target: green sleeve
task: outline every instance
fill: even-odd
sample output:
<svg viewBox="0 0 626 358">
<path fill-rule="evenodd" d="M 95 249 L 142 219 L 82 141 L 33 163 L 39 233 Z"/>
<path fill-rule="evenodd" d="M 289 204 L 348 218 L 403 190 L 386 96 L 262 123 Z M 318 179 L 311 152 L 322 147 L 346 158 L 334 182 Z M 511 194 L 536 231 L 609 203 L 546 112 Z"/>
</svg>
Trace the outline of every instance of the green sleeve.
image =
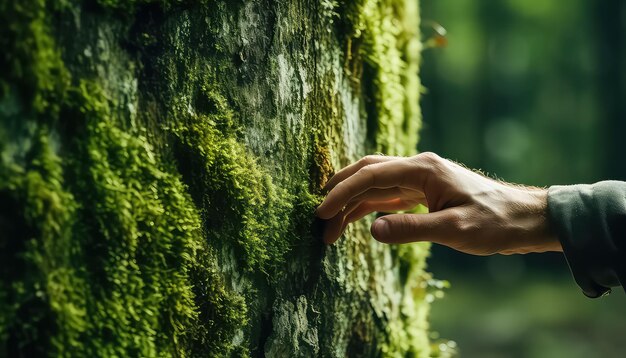
<svg viewBox="0 0 626 358">
<path fill-rule="evenodd" d="M 550 223 L 558 235 L 566 258 L 574 278 L 586 296 L 594 298 L 609 293 L 612 287 L 626 284 L 626 182 L 614 181 L 604 181 L 590 185 L 552 186 L 548 192 L 548 215 Z"/>
</svg>

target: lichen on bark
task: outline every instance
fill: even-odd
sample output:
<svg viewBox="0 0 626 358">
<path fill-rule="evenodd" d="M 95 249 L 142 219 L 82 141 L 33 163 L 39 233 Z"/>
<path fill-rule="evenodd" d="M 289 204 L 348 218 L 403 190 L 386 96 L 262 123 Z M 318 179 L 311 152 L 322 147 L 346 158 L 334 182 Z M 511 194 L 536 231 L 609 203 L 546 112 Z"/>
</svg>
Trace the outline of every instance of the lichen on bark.
<svg viewBox="0 0 626 358">
<path fill-rule="evenodd" d="M 428 245 L 390 247 L 371 240 L 368 229 L 371 217 L 351 226 L 339 244 L 326 248 L 320 241 L 321 223 L 314 219 L 314 208 L 321 201 L 322 187 L 336 169 L 374 150 L 394 155 L 414 154 L 419 124 L 419 16 L 417 2 L 406 0 L 314 1 L 212 1 L 32 0 L 0 3 L 0 45 L 6 50 L 0 59 L 4 71 L 0 75 L 0 196 L 5 204 L 0 212 L 0 255 L 4 264 L 0 283 L 0 355 L 101 356 L 428 356 L 428 275 L 423 271 Z"/>
</svg>

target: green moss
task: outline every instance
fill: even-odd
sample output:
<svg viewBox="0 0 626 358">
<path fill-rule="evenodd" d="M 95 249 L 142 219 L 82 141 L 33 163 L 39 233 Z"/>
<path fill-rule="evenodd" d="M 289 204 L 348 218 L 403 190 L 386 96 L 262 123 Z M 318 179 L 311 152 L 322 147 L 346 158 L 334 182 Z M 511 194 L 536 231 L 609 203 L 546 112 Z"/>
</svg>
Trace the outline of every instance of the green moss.
<svg viewBox="0 0 626 358">
<path fill-rule="evenodd" d="M 86 250 L 91 259 L 87 264 L 90 281 L 97 284 L 93 291 L 95 305 L 89 312 L 95 328 L 111 338 L 92 347 L 99 356 L 122 355 L 130 351 L 147 356 L 162 354 L 169 350 L 178 350 L 183 327 L 191 325 L 196 317 L 191 286 L 186 276 L 191 261 L 201 247 L 198 240 L 200 221 L 180 182 L 158 165 L 155 155 L 143 133 L 123 130 L 114 124 L 100 88 L 88 82 L 82 82 L 79 88 L 72 92 L 71 104 L 66 113 L 75 114 L 84 121 L 84 140 L 76 149 L 73 190 L 84 202 L 79 214 L 86 226 L 77 228 L 90 240 Z"/>
<path fill-rule="evenodd" d="M 0 3 L 0 47 L 4 50 L 0 58 L 0 91 L 0 107 L 14 90 L 23 98 L 19 105 L 26 109 L 29 116 L 38 115 L 42 118 L 47 119 L 54 118 L 58 112 L 59 106 L 69 85 L 69 75 L 61 59 L 60 53 L 50 32 L 48 14 L 52 7 L 63 7 L 63 2 L 51 4 L 45 0 L 28 0 L 24 1 L 4 1 Z"/>
<path fill-rule="evenodd" d="M 313 140 L 312 148 L 312 166 L 310 171 L 312 192 L 321 193 L 325 184 L 335 172 L 331 161 L 331 157 L 328 143 L 324 143 L 323 140 L 315 136 Z"/>
<path fill-rule="evenodd" d="M 362 89 L 369 119 L 368 131 L 375 140 L 378 151 L 391 155 L 410 155 L 415 153 L 420 123 L 419 100 L 419 81 L 418 74 L 421 46 L 419 39 L 419 11 L 417 2 L 409 0 L 361 0 L 346 4 L 346 16 L 344 20 L 347 34 L 346 41 L 347 68 L 350 74 L 357 77 Z"/>
<path fill-rule="evenodd" d="M 193 285 L 198 316 L 194 326 L 184 327 L 191 330 L 186 339 L 185 355 L 192 357 L 215 357 L 236 356 L 248 356 L 248 349 L 244 342 L 236 345 L 233 338 L 248 325 L 248 315 L 246 303 L 243 297 L 229 289 L 225 285 L 222 275 L 217 271 L 215 255 L 209 250 L 198 255 L 190 271 L 189 277 Z"/>
<path fill-rule="evenodd" d="M 7 263 L 12 261 L 14 266 L 5 268 L 0 293 L 0 340 L 5 348 L 4 354 L 71 356 L 187 356 L 190 352 L 201 351 L 209 355 L 226 354 L 234 348 L 233 343 L 222 338 L 232 336 L 246 324 L 246 310 L 241 297 L 227 290 L 215 267 L 215 260 L 202 235 L 200 217 L 178 176 L 160 161 L 141 129 L 124 130 L 116 125 L 104 95 L 96 83 L 81 81 L 79 87 L 71 89 L 61 112 L 65 121 L 77 126 L 81 141 L 73 143 L 68 149 L 63 167 L 58 156 L 52 152 L 46 132 L 42 132 L 29 154 L 29 166 L 25 168 L 3 162 L 0 195 L 21 208 L 17 213 L 2 212 L 0 223 L 4 229 L 15 231 L 16 237 L 2 237 L 1 245 Z"/>
<path fill-rule="evenodd" d="M 197 200 L 202 208 L 210 243 L 219 247 L 234 246 L 241 265 L 249 271 L 260 270 L 267 273 L 270 266 L 277 267 L 284 261 L 284 256 L 294 239 L 290 218 L 294 211 L 295 194 L 274 183 L 273 179 L 256 161 L 253 156 L 242 143 L 242 138 L 238 134 L 233 112 L 229 107 L 225 98 L 209 85 L 203 85 L 196 103 L 197 114 L 190 114 L 181 120 L 173 121 L 174 125 L 167 128 L 176 138 L 177 154 L 183 166 L 181 170 L 197 192 Z M 176 108 L 175 113 L 184 113 L 180 108 Z"/>
<path fill-rule="evenodd" d="M 2 128 L 0 174 L 0 195 L 4 204 L 0 218 L 3 271 L 0 293 L 0 355 L 17 355 L 40 356 L 53 351 L 62 355 L 80 342 L 80 336 L 85 329 L 85 298 L 81 289 L 85 286 L 78 269 L 70 266 L 77 253 L 72 242 L 71 229 L 75 221 L 74 215 L 77 205 L 71 194 L 64 188 L 61 163 L 51 148 L 48 125 L 56 120 L 69 83 L 69 76 L 49 29 L 48 9 L 63 7 L 63 2 L 48 4 L 42 0 L 30 0 L 21 2 L 0 2 L 0 46 L 3 50 L 0 60 L 0 121 Z"/>
<path fill-rule="evenodd" d="M 89 312 L 95 332 L 103 332 L 107 339 L 96 343 L 92 349 L 99 356 L 124 355 L 134 351 L 140 356 L 181 355 L 196 341 L 206 341 L 213 337 L 234 334 L 234 330 L 245 325 L 245 311 L 240 298 L 226 291 L 221 280 L 205 257 L 210 254 L 202 235 L 200 217 L 178 176 L 171 174 L 174 169 L 163 166 L 142 129 L 123 129 L 116 126 L 100 88 L 91 82 L 81 82 L 80 88 L 72 92 L 72 108 L 85 122 L 85 140 L 77 147 L 75 194 L 84 201 L 79 214 L 86 226 L 77 228 L 92 240 L 85 249 L 90 259 L 86 264 L 94 296 L 94 305 Z M 231 343 L 212 339 L 213 345 L 202 349 L 227 350 Z M 206 320 L 200 323 L 199 316 L 203 316 Z M 194 280 L 189 279 L 193 271 Z"/>
<path fill-rule="evenodd" d="M 432 276 L 424 271 L 430 245 L 426 243 L 400 246 L 395 248 L 399 262 L 402 287 L 402 307 L 399 319 L 391 322 L 387 329 L 391 339 L 386 349 L 394 355 L 401 354 L 405 356 L 418 357 L 429 356 L 428 322 L 427 317 L 431 300 L 427 300 L 426 296 L 430 294 L 429 290 Z"/>
<path fill-rule="evenodd" d="M 343 148 L 350 145 L 360 146 L 366 143 L 343 143 L 346 138 L 344 131 L 344 120 L 354 120 L 354 118 L 348 119 L 341 94 L 337 89 L 336 74 L 329 72 L 320 75 L 316 96 L 307 97 L 308 114 L 310 112 L 312 126 L 308 152 L 311 159 L 310 174 L 312 192 L 321 193 L 319 191 L 335 171 L 335 166 L 341 164 L 345 165 L 355 158 L 348 158 Z"/>
<path fill-rule="evenodd" d="M 29 154 L 33 158 L 26 169 L 5 163 L 0 164 L 0 195 L 5 203 L 14 205 L 6 206 L 1 215 L 0 226 L 3 234 L 0 239 L 3 267 L 0 298 L 0 345 L 5 355 L 43 355 L 50 351 L 62 356 L 68 354 L 68 350 L 80 344 L 81 335 L 88 328 L 85 307 L 85 282 L 80 274 L 80 269 L 72 265 L 81 252 L 72 236 L 71 229 L 75 222 L 74 216 L 77 206 L 73 196 L 64 189 L 60 159 L 51 151 L 47 134 L 43 131 L 37 135 L 35 143 Z"/>
</svg>

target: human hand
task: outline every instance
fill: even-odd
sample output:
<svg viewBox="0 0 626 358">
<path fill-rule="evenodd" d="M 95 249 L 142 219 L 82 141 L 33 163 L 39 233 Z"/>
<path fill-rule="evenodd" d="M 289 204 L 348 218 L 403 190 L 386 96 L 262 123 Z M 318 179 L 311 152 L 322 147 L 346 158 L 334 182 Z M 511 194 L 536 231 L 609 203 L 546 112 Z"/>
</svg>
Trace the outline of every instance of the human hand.
<svg viewBox="0 0 626 358">
<path fill-rule="evenodd" d="M 513 185 L 491 179 L 432 153 L 424 153 L 409 157 L 367 156 L 336 173 L 326 184 L 327 196 L 316 212 L 320 218 L 328 220 L 324 232 L 324 242 L 331 245 L 340 237 L 347 225 L 373 212 L 384 212 L 408 210 L 420 204 L 428 206 L 429 214 L 391 214 L 376 219 L 370 230 L 376 240 L 387 243 L 404 243 L 420 241 L 429 241 L 448 246 L 459 251 L 475 255 L 508 254 L 553 251 L 562 251 L 559 241 L 548 226 L 546 215 L 547 207 L 547 190 Z"/>
</svg>

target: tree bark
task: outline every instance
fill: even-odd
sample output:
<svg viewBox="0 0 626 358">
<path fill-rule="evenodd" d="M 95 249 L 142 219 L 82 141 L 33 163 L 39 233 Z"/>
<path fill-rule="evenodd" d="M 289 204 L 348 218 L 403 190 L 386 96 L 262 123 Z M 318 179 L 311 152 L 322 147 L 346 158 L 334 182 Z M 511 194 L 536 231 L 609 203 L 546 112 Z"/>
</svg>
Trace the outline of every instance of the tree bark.
<svg viewBox="0 0 626 358">
<path fill-rule="evenodd" d="M 335 170 L 371 152 L 408 156 L 415 152 L 419 122 L 419 14 L 417 0 L 308 1 L 110 0 L 25 0 L 0 3 L 0 155 L 0 356 L 274 356 L 429 356 L 426 314 L 433 281 L 423 268 L 429 245 L 392 246 L 376 243 L 368 233 L 372 217 L 352 226 L 338 244 L 326 248 L 318 238 L 324 224 L 314 219 L 314 210 L 321 200 L 322 185 Z"/>
</svg>

